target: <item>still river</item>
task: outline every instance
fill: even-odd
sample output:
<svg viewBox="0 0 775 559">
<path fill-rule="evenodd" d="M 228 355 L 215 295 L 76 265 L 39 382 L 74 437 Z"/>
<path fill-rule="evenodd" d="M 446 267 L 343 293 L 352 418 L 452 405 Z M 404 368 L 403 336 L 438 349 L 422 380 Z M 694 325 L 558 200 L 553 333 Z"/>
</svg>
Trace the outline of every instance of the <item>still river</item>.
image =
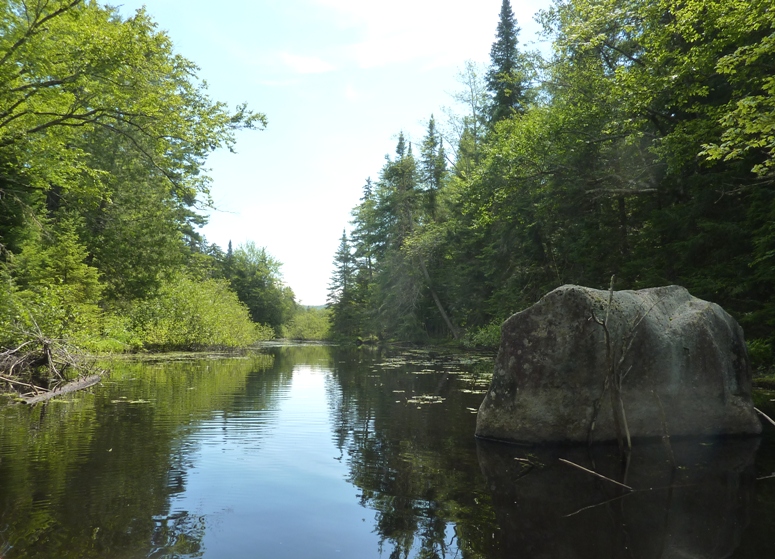
<svg viewBox="0 0 775 559">
<path fill-rule="evenodd" d="M 612 449 L 529 449 L 477 441 L 473 437 L 477 408 L 488 385 L 493 362 L 491 356 L 436 355 L 407 351 L 345 350 L 319 345 L 269 347 L 253 355 L 224 359 L 186 359 L 114 363 L 111 377 L 91 390 L 32 408 L 12 405 L 0 410 L 0 558 L 17 558 L 207 558 L 535 558 L 770 558 L 775 556 L 775 477 L 775 443 L 766 427 L 764 438 L 721 442 L 679 442 L 637 446 L 626 469 Z M 632 491 L 558 461 L 562 457 L 628 484 Z M 757 403 L 773 412 L 775 395 L 760 393 Z"/>
</svg>

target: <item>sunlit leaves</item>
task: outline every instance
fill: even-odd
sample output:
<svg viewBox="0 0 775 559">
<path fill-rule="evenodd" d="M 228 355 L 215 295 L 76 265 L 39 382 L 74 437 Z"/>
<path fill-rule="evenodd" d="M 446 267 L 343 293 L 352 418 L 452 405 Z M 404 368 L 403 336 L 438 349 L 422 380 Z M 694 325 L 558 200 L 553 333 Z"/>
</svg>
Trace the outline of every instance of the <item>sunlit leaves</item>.
<svg viewBox="0 0 775 559">
<path fill-rule="evenodd" d="M 723 75 L 727 76 L 737 91 L 719 122 L 725 128 L 720 142 L 706 144 L 704 154 L 711 160 L 722 160 L 727 161 L 742 158 L 752 153 L 763 154 L 756 158 L 752 171 L 759 176 L 771 175 L 775 170 L 775 73 L 772 61 L 775 57 L 775 16 L 768 2 L 734 2 L 736 9 L 724 15 L 723 22 L 726 28 L 740 35 L 749 34 L 754 36 L 731 53 L 718 59 L 717 70 Z"/>
<path fill-rule="evenodd" d="M 183 277 L 164 284 L 155 296 L 135 303 L 130 314 L 134 329 L 138 334 L 142 347 L 149 349 L 204 349 L 210 347 L 244 347 L 262 338 L 261 331 L 251 321 L 247 309 L 239 300 L 226 281 L 213 279 L 201 281 Z"/>
<path fill-rule="evenodd" d="M 40 327 L 47 336 L 115 336 L 126 347 L 206 346 L 209 332 L 215 345 L 238 345 L 251 342 L 256 332 L 233 293 L 221 284 L 207 284 L 199 291 L 179 278 L 188 276 L 182 269 L 193 262 L 191 274 L 205 275 L 201 260 L 207 259 L 195 229 L 205 221 L 194 209 L 209 204 L 209 181 L 202 166 L 207 155 L 218 148 L 232 149 L 238 129 L 263 128 L 266 118 L 242 105 L 232 109 L 211 99 L 194 63 L 175 53 L 170 39 L 142 9 L 124 19 L 117 10 L 92 0 L 10 0 L 0 6 L 0 165 L 0 251 L 9 264 L 8 295 L 19 316 L 5 319 L 4 329 Z M 159 303 L 167 318 L 149 322 L 148 338 L 138 341 L 123 313 L 140 301 Z M 174 306 L 198 309 L 214 323 L 182 335 L 165 302 Z M 177 300 L 168 292 L 173 283 L 184 291 Z M 231 338 L 216 330 L 221 326 L 234 329 Z M 219 303 L 223 315 L 217 325 Z"/>
<path fill-rule="evenodd" d="M 280 336 L 283 324 L 291 318 L 295 305 L 295 298 L 293 292 L 283 281 L 280 271 L 281 263 L 270 255 L 264 247 L 259 247 L 250 241 L 239 246 L 226 261 L 226 275 L 239 298 L 247 307 L 253 321 L 271 326 Z"/>
<path fill-rule="evenodd" d="M 104 129 L 127 138 L 129 147 L 170 180 L 176 188 L 206 191 L 206 184 L 197 179 L 203 158 L 213 149 L 233 146 L 235 129 L 263 126 L 265 118 L 240 106 L 232 115 L 223 104 L 210 100 L 203 84 L 196 80 L 196 67 L 186 59 L 174 53 L 169 39 L 142 10 L 127 20 L 122 20 L 115 9 L 101 7 L 94 1 L 61 0 L 57 2 L 7 3 L 3 20 L 5 32 L 0 38 L 0 80 L 5 84 L 0 96 L 0 149 L 9 150 L 25 161 L 28 180 L 34 187 L 47 188 L 51 183 L 67 189 L 83 186 L 78 180 L 84 173 L 99 179 L 100 169 L 88 166 L 86 148 L 79 139 L 92 131 Z"/>
</svg>

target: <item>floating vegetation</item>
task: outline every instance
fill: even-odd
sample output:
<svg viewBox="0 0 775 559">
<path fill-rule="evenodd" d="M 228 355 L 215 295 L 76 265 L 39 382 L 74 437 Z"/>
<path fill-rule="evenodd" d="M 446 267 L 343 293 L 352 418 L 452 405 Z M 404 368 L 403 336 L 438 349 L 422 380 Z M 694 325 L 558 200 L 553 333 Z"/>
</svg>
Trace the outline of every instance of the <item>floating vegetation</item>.
<svg viewBox="0 0 775 559">
<path fill-rule="evenodd" d="M 445 398 L 439 396 L 433 395 L 420 395 L 406 400 L 408 404 L 417 404 L 421 405 L 428 404 L 439 404 L 443 402 Z"/>
<path fill-rule="evenodd" d="M 485 364 L 489 367 L 492 362 L 492 355 L 448 354 L 429 357 L 433 352 L 419 351 L 413 351 L 385 358 L 380 364 L 371 366 L 369 370 L 387 370 L 403 368 L 418 368 L 413 374 L 426 373 L 435 373 L 446 372 L 452 374 L 467 374 L 460 368 Z"/>
<path fill-rule="evenodd" d="M 405 405 L 413 404 L 419 407 L 434 403 L 442 403 L 445 398 L 438 396 L 415 396 L 415 390 L 446 394 L 448 390 L 471 397 L 480 397 L 487 393 L 492 378 L 493 362 L 493 355 L 451 353 L 443 355 L 418 350 L 404 352 L 387 357 L 381 362 L 371 363 L 368 368 L 367 378 L 380 379 L 375 382 L 381 386 L 391 387 L 387 390 L 394 395 L 403 395 L 394 401 Z M 403 383 L 397 386 L 388 378 L 392 378 L 397 374 L 406 374 L 417 379 L 417 384 L 413 383 L 408 387 Z M 441 383 L 433 389 L 428 383 Z M 471 408 L 470 413 L 475 413 L 479 410 Z"/>
</svg>

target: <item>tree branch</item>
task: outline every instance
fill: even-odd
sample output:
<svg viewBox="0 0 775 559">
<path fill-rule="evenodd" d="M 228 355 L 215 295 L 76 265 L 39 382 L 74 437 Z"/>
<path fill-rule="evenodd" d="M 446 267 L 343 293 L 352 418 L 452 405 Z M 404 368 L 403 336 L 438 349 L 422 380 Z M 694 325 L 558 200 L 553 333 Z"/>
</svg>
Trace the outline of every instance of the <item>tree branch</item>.
<svg viewBox="0 0 775 559">
<path fill-rule="evenodd" d="M 40 13 L 36 14 L 36 19 L 28 28 L 24 35 L 17 40 L 0 60 L 0 66 L 6 63 L 13 54 L 26 42 L 33 36 L 34 36 L 43 25 L 52 19 L 61 15 L 81 4 L 83 0 L 72 0 L 57 10 L 38 20 Z"/>
</svg>

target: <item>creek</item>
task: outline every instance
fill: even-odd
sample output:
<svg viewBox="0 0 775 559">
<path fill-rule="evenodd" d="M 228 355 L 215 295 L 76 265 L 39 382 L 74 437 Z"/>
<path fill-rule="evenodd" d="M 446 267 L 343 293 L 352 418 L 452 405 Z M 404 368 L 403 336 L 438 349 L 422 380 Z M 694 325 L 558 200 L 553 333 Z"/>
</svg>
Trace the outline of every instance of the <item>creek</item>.
<svg viewBox="0 0 775 559">
<path fill-rule="evenodd" d="M 476 411 L 490 382 L 493 356 L 412 351 L 346 350 L 324 345 L 278 345 L 238 358 L 195 357 L 113 362 L 111 376 L 93 389 L 32 407 L 10 405 L 0 409 L 0 558 L 221 559 L 262 558 L 499 558 L 526 557 L 621 558 L 701 557 L 770 558 L 775 550 L 775 477 L 775 439 L 766 425 L 763 438 L 717 441 L 682 441 L 637 445 L 626 468 L 616 456 L 616 447 L 531 449 L 474 440 Z M 630 485 L 631 491 L 559 461 L 563 458 Z M 775 393 L 758 393 L 756 404 L 773 413 Z"/>
</svg>

